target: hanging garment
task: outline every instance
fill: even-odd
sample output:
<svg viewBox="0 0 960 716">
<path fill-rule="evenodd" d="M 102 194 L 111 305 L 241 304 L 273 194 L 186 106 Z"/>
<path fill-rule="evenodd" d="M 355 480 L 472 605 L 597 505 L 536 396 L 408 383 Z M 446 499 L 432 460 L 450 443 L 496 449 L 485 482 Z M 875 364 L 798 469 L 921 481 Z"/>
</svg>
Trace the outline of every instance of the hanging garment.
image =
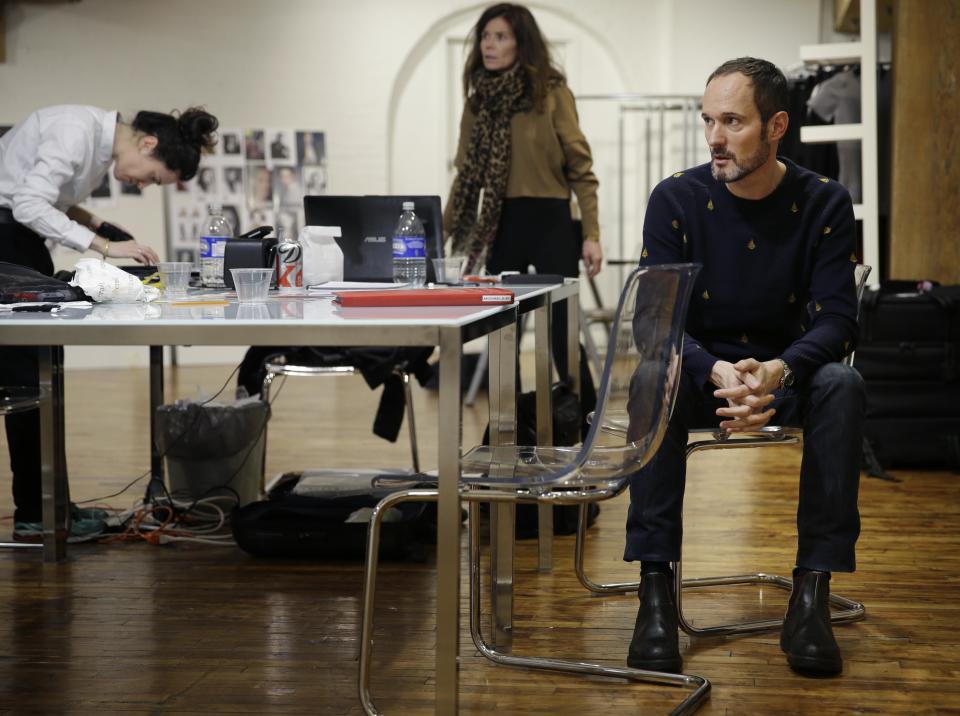
<svg viewBox="0 0 960 716">
<path fill-rule="evenodd" d="M 809 109 L 824 120 L 836 124 L 855 124 L 861 122 L 860 101 L 860 78 L 854 70 L 849 69 L 838 73 L 817 85 L 807 104 Z M 854 203 L 862 202 L 861 167 L 861 144 L 859 140 L 838 142 L 837 147 L 840 165 L 838 181 L 847 188 Z"/>
</svg>

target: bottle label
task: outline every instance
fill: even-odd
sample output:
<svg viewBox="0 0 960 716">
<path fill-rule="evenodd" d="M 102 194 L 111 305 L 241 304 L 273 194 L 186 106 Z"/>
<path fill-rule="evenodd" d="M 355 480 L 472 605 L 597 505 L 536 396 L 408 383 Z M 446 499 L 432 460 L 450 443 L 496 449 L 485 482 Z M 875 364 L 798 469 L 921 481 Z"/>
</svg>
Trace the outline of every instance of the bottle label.
<svg viewBox="0 0 960 716">
<path fill-rule="evenodd" d="M 202 236 L 200 239 L 200 259 L 207 259 L 216 258 L 218 259 L 223 258 L 224 254 L 227 237 L 217 236 Z"/>
<path fill-rule="evenodd" d="M 395 259 L 400 258 L 412 259 L 419 258 L 425 258 L 425 237 L 421 236 L 394 236 L 392 244 L 393 246 L 393 256 Z"/>
</svg>

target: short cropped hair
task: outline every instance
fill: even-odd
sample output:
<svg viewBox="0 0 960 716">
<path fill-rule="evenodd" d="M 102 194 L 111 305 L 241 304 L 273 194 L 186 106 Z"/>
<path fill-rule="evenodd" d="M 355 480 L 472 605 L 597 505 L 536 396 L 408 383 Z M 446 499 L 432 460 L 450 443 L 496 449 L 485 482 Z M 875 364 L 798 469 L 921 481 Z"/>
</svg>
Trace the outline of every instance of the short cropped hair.
<svg viewBox="0 0 960 716">
<path fill-rule="evenodd" d="M 751 80 L 753 87 L 754 100 L 764 124 L 777 112 L 788 111 L 788 90 L 785 76 L 775 65 L 768 61 L 750 57 L 741 57 L 722 63 L 709 77 L 706 84 L 718 77 L 740 72 Z"/>
</svg>

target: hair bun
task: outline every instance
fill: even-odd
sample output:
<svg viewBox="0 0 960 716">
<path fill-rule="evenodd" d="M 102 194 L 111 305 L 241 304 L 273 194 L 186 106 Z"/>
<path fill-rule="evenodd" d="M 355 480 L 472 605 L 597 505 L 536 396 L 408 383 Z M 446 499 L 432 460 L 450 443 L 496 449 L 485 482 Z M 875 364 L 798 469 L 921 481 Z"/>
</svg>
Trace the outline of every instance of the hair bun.
<svg viewBox="0 0 960 716">
<path fill-rule="evenodd" d="M 211 150 L 218 141 L 215 133 L 219 123 L 216 117 L 201 108 L 195 107 L 184 111 L 177 119 L 179 130 L 186 143 Z"/>
</svg>

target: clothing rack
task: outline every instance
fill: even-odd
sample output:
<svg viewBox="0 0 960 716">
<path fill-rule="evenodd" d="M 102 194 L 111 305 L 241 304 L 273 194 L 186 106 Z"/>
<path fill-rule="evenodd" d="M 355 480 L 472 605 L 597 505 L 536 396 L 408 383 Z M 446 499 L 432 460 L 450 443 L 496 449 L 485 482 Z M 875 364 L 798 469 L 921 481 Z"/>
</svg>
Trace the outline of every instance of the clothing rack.
<svg viewBox="0 0 960 716">
<path fill-rule="evenodd" d="M 861 122 L 856 124 L 841 124 L 801 127 L 800 140 L 805 143 L 823 143 L 855 140 L 861 143 L 862 202 L 854 205 L 854 217 L 862 222 L 863 250 L 859 261 L 873 267 L 869 280 L 870 285 L 878 285 L 881 274 L 879 243 L 879 197 L 877 129 L 877 61 L 876 0 L 860 0 L 860 41 L 806 45 L 799 47 L 800 60 L 809 68 L 830 65 L 859 65 L 861 69 L 860 84 Z"/>
<path fill-rule="evenodd" d="M 579 108 L 600 103 L 614 107 L 616 126 L 616 154 L 617 198 L 616 247 L 606 248 L 608 256 L 619 259 L 638 258 L 640 249 L 640 232 L 634 230 L 635 238 L 628 242 L 628 217 L 632 214 L 638 217 L 646 204 L 646 199 L 657 183 L 671 173 L 697 164 L 697 152 L 703 151 L 700 145 L 700 114 L 702 97 L 698 95 L 630 93 L 576 95 Z M 618 264 L 616 272 L 617 284 L 603 293 L 617 294 L 624 281 L 625 267 Z M 628 194 L 627 187 L 630 175 L 635 177 L 636 189 Z"/>
</svg>

